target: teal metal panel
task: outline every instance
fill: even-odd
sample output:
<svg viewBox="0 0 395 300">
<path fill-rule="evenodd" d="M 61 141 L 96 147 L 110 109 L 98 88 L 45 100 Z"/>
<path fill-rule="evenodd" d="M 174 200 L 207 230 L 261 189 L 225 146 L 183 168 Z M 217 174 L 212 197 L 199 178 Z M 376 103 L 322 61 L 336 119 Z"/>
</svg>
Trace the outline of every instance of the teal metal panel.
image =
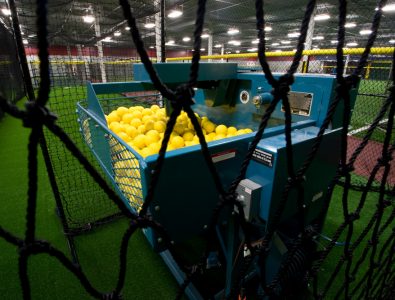
<svg viewBox="0 0 395 300">
<path fill-rule="evenodd" d="M 154 89 L 152 85 L 152 84 L 145 82 L 140 82 L 134 81 L 132 82 L 121 82 L 101 83 L 97 83 L 91 84 L 92 88 L 96 94 L 96 95 L 103 94 L 110 94 L 119 93 L 130 92 L 139 91 L 150 90 Z"/>
<path fill-rule="evenodd" d="M 237 75 L 237 63 L 200 63 L 199 68 L 198 81 L 222 80 L 225 79 L 235 79 Z M 153 66 L 159 76 L 164 83 L 183 83 L 188 81 L 189 78 L 191 63 L 155 63 Z M 150 82 L 151 80 L 143 64 L 133 64 L 134 79 L 138 81 Z"/>
</svg>

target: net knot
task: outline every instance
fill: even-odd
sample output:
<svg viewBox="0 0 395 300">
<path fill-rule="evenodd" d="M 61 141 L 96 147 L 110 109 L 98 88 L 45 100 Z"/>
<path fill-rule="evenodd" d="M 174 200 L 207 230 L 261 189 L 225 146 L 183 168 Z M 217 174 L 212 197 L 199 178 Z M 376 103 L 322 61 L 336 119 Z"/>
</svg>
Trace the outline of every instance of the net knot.
<svg viewBox="0 0 395 300">
<path fill-rule="evenodd" d="M 355 88 L 359 79 L 359 78 L 357 75 L 353 74 L 346 77 L 341 77 L 337 79 L 338 83 L 336 89 L 337 93 L 340 95 L 347 93 L 353 88 Z"/>
<path fill-rule="evenodd" d="M 276 97 L 282 98 L 286 95 L 287 95 L 290 90 L 290 86 L 293 84 L 294 80 L 294 79 L 293 75 L 289 74 L 283 74 L 278 80 L 271 93 L 272 93 L 273 96 L 278 96 Z"/>
<path fill-rule="evenodd" d="M 395 85 L 391 85 L 393 86 L 389 86 L 387 89 L 389 92 L 393 94 L 394 92 L 395 94 Z"/>
<path fill-rule="evenodd" d="M 341 165 L 340 167 L 339 165 L 338 172 L 340 176 L 344 176 L 348 174 L 354 170 L 354 167 L 351 165 Z"/>
<path fill-rule="evenodd" d="M 140 228 L 147 228 L 150 224 L 150 220 L 145 217 L 141 216 L 137 216 L 136 218 L 131 221 L 132 225 L 134 225 Z"/>
<path fill-rule="evenodd" d="M 23 126 L 26 127 L 31 128 L 48 122 L 52 123 L 56 121 L 57 117 L 56 115 L 52 113 L 49 109 L 44 106 L 39 105 L 36 101 L 29 101 L 25 103 L 26 111 L 25 115 L 23 119 Z"/>
<path fill-rule="evenodd" d="M 180 107 L 185 109 L 185 108 L 189 107 L 195 103 L 193 99 L 194 94 L 195 94 L 193 89 L 190 85 L 186 84 L 181 84 L 176 88 L 175 95 L 174 99 L 170 99 L 170 101 L 173 107 Z"/>
<path fill-rule="evenodd" d="M 359 219 L 360 217 L 361 216 L 357 213 L 350 213 L 352 214 L 348 214 L 346 221 L 348 223 L 354 222 L 354 221 Z"/>
<path fill-rule="evenodd" d="M 388 154 L 386 154 L 381 157 L 377 159 L 377 161 L 379 165 L 384 167 L 388 165 L 389 165 L 390 161 L 392 160 L 392 156 Z"/>
</svg>

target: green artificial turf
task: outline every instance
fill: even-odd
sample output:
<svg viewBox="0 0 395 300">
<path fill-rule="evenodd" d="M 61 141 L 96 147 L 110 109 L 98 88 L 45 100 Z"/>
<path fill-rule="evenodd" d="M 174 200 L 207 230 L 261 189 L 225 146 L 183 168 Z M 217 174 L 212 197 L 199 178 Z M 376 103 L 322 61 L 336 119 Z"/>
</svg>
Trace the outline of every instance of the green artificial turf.
<svg viewBox="0 0 395 300">
<path fill-rule="evenodd" d="M 0 123 L 0 139 L 1 143 L 0 152 L 0 226 L 21 238 L 25 231 L 25 224 L 27 189 L 27 147 L 29 130 L 22 127 L 21 121 L 7 116 Z M 119 268 L 119 252 L 121 238 L 127 227 L 127 222 L 124 218 L 106 225 L 76 238 L 76 247 L 82 267 L 89 279 L 96 288 L 103 292 L 110 292 L 115 285 Z M 125 299 L 173 299 L 177 291 L 178 286 L 159 256 L 153 252 L 141 232 L 137 232 L 132 238 L 128 250 L 128 264 L 126 282 L 123 294 Z M 45 254 L 40 254 L 29 259 L 29 276 L 32 288 L 32 299 L 87 299 L 91 298 L 80 285 L 77 279 L 56 260 Z M 39 184 L 37 209 L 36 234 L 37 238 L 47 240 L 70 257 L 69 252 L 60 222 L 55 212 L 55 204 L 41 154 L 39 154 Z M 16 247 L 0 239 L 0 291 L 1 299 L 22 299 L 18 273 L 18 252 Z"/>
</svg>

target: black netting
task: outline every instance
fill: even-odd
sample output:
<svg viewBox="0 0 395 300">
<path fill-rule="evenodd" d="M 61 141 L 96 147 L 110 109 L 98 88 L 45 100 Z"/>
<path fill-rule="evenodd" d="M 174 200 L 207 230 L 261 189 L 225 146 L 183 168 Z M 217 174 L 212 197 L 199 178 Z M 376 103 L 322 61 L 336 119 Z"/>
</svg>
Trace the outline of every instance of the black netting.
<svg viewBox="0 0 395 300">
<path fill-rule="evenodd" d="M 8 242 L 19 247 L 19 272 L 24 298 L 30 298 L 30 287 L 27 269 L 28 260 L 33 254 L 46 253 L 54 257 L 76 276 L 89 294 L 95 298 L 118 299 L 124 286 L 127 263 L 127 248 L 131 237 L 138 228 L 154 230 L 165 248 L 177 258 L 186 254 L 179 253 L 167 231 L 150 213 L 156 209 L 154 195 L 165 160 L 166 147 L 177 118 L 182 110 L 186 112 L 199 138 L 203 159 L 212 177 L 204 179 L 214 184 L 219 200 L 206 227 L 202 246 L 196 260 L 180 266 L 186 275 L 179 292 L 179 298 L 191 282 L 200 285 L 208 271 L 206 264 L 214 248 L 220 248 L 216 231 L 225 214 L 239 225 L 240 247 L 234 257 L 237 271 L 230 279 L 226 297 L 236 299 L 268 297 L 305 297 L 305 293 L 317 299 L 343 297 L 389 299 L 394 293 L 394 172 L 392 158 L 395 147 L 393 139 L 395 106 L 394 101 L 394 49 L 369 55 L 372 46 L 387 46 L 394 20 L 380 10 L 387 2 L 349 1 L 346 14 L 346 1 L 328 4 L 317 4 L 311 0 L 304 11 L 305 1 L 294 1 L 279 16 L 274 14 L 279 4 L 256 1 L 256 17 L 249 2 L 228 1 L 226 9 L 217 1 L 198 1 L 196 23 L 167 20 L 166 40 L 181 31 L 194 32 L 194 48 L 169 50 L 177 41 L 168 45 L 167 56 L 188 56 L 192 63 L 189 81 L 175 89 L 164 86 L 154 71 L 150 61 L 161 50 L 155 33 L 142 29 L 137 31 L 136 22 L 143 25 L 160 13 L 160 3 L 147 1 L 121 1 L 119 6 L 111 1 L 90 3 L 38 1 L 38 5 L 29 1 L 18 1 L 18 15 L 26 38 L 25 46 L 31 78 L 37 99 L 22 111 L 12 104 L 13 97 L 4 92 L 0 102 L 2 110 L 24 120 L 24 125 L 32 129 L 29 141 L 29 183 L 26 236 L 21 240 L 0 227 L 0 235 Z M 82 143 L 75 112 L 77 102 L 86 98 L 85 82 L 133 81 L 132 63 L 142 60 L 156 89 L 167 99 L 172 109 L 144 201 L 138 215 L 128 208 L 115 192 L 88 148 Z M 205 40 L 200 37 L 204 31 L 217 38 L 223 53 L 250 50 L 247 41 L 240 41 L 241 50 L 234 50 L 235 42 L 230 47 L 225 40 L 229 26 L 248 28 L 259 39 L 257 56 L 252 59 L 234 56 L 207 59 L 225 61 L 240 58 L 238 63 L 247 72 L 263 70 L 272 89 L 272 101 L 263 114 L 240 171 L 228 189 L 224 187 L 218 174 L 191 101 L 197 81 L 200 53 Z M 123 237 L 120 252 L 120 271 L 115 288 L 105 295 L 93 286 L 80 267 L 73 264 L 63 253 L 44 241 L 37 240 L 35 236 L 37 145 L 43 137 L 47 144 L 43 151 L 47 161 L 53 188 L 57 194 L 66 233 L 77 233 L 118 215 L 129 217 L 130 224 Z M 254 151 L 278 102 L 283 105 L 285 119 L 286 165 L 284 170 L 288 179 L 282 188 L 279 202 L 270 223 L 261 228 L 246 220 L 243 206 L 237 195 L 237 187 L 245 176 Z M 310 149 L 302 159 L 295 159 L 291 135 L 291 110 L 288 96 L 295 72 L 328 73 L 337 75 L 336 95 Z M 325 130 L 330 127 L 334 114 L 340 112 L 342 124 L 340 158 L 336 175 L 329 183 L 325 203 L 315 218 L 305 225 L 304 219 L 305 175 L 312 166 L 320 148 Z M 297 207 L 296 225 L 287 244 L 288 250 L 277 273 L 270 281 L 264 274 L 270 262 L 270 246 L 279 239 L 283 211 L 291 197 Z M 302 52 L 309 35 L 308 23 L 317 14 L 329 13 L 341 16 L 326 23 L 316 23 L 316 30 L 325 37 L 317 48 L 335 45 L 338 53 L 303 56 Z M 365 23 L 357 25 L 370 28 L 371 33 L 344 37 L 344 24 L 354 18 L 356 13 L 364 15 Z M 293 42 L 272 41 L 271 31 L 279 31 L 285 34 L 295 30 L 300 33 Z M 189 1 L 173 1 L 191 21 L 195 19 L 196 7 Z M 85 29 L 72 23 L 88 14 L 96 19 L 94 24 L 87 22 Z M 351 41 L 364 48 L 358 55 L 342 50 Z M 287 49 L 295 48 L 293 55 L 264 55 L 266 51 Z M 353 116 L 350 90 L 359 85 Z M 103 94 L 103 98 L 122 97 L 127 101 L 129 94 Z M 374 211 L 367 211 L 367 203 L 374 201 Z M 272 71 L 286 74 L 273 78 Z M 81 124 L 90 124 L 87 116 Z M 204 298 L 213 297 L 209 290 Z M 132 37 L 136 47 L 131 48 Z"/>
</svg>

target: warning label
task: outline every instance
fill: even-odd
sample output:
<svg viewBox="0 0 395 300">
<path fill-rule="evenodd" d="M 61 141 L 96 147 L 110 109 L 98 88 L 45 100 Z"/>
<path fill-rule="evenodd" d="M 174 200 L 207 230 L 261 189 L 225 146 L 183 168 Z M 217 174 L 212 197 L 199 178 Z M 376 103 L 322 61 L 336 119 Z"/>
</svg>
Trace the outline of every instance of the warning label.
<svg viewBox="0 0 395 300">
<path fill-rule="evenodd" d="M 259 149 L 255 149 L 254 153 L 252 158 L 257 161 L 269 167 L 273 167 L 273 154 Z"/>
<path fill-rule="evenodd" d="M 230 149 L 228 150 L 227 150 L 211 155 L 212 159 L 213 162 L 215 163 L 232 158 L 236 156 L 236 149 Z"/>
</svg>

